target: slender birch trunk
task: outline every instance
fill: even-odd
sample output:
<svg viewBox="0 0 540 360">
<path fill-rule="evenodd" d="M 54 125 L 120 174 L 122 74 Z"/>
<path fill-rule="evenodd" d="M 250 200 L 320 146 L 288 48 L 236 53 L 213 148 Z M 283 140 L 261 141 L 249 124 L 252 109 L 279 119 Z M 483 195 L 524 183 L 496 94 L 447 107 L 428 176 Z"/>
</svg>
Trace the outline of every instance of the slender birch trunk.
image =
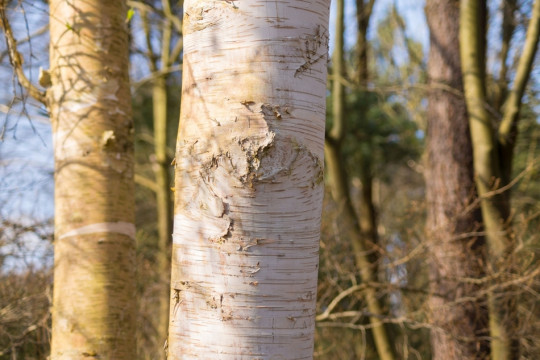
<svg viewBox="0 0 540 360">
<path fill-rule="evenodd" d="M 517 135 L 517 127 L 523 93 L 530 75 L 540 36 L 540 0 L 535 0 L 527 30 L 525 42 L 517 67 L 512 87 L 502 106 L 502 119 L 498 129 L 494 129 L 494 122 L 487 108 L 485 66 L 486 0 L 462 0 L 460 6 L 460 29 L 459 33 L 461 61 L 463 69 L 463 80 L 473 146 L 473 158 L 476 187 L 481 200 L 481 208 L 488 248 L 487 261 L 489 273 L 493 275 L 492 288 L 488 295 L 489 323 L 491 342 L 491 359 L 496 360 L 519 359 L 519 341 L 516 330 L 517 320 L 516 300 L 510 293 L 508 288 L 500 288 L 498 284 L 503 282 L 508 273 L 514 272 L 518 269 L 513 256 L 515 249 L 515 240 L 510 222 L 510 191 L 506 186 L 510 183 L 514 148 Z"/>
<path fill-rule="evenodd" d="M 140 8 L 142 22 L 142 27 L 146 41 L 148 66 L 154 77 L 152 85 L 153 133 L 155 162 L 153 166 L 155 182 L 153 187 L 156 197 L 157 227 L 157 245 L 158 251 L 156 255 L 157 271 L 160 276 L 159 293 L 159 302 L 158 315 L 155 320 L 155 326 L 157 330 L 157 342 L 160 347 L 166 342 L 169 322 L 170 292 L 170 271 L 172 223 L 172 199 L 170 181 L 170 159 L 167 153 L 168 105 L 168 91 L 167 82 L 169 70 L 179 56 L 182 42 L 179 38 L 173 48 L 173 21 L 181 21 L 171 13 L 171 5 L 169 0 L 160 0 L 164 17 L 158 28 L 161 45 L 159 53 L 155 52 L 152 46 L 153 40 L 147 5 L 140 3 L 129 3 Z M 165 352 L 161 352 L 160 358 L 165 359 Z"/>
<path fill-rule="evenodd" d="M 379 245 L 379 238 L 377 228 L 377 213 L 374 201 L 373 192 L 374 175 L 373 174 L 373 160 L 370 154 L 361 154 L 358 163 L 360 170 L 361 191 L 358 200 L 358 206 L 360 215 L 358 219 L 361 235 L 370 251 L 369 260 L 371 264 L 373 274 L 377 274 L 380 257 L 380 252 L 377 250 Z M 375 0 L 370 0 L 366 3 L 362 0 L 356 0 L 357 8 L 357 47 L 356 51 L 357 63 L 357 82 L 360 87 L 367 87 L 369 78 L 368 61 L 368 48 L 367 31 Z M 359 116 L 363 122 L 367 120 L 368 107 L 359 102 L 358 107 Z M 370 152 L 374 152 L 374 145 L 370 145 Z"/>
<path fill-rule="evenodd" d="M 356 264 L 362 280 L 367 286 L 363 294 L 366 301 L 369 313 L 374 314 L 369 319 L 377 353 L 380 359 L 385 360 L 391 360 L 395 359 L 394 350 L 387 331 L 381 318 L 385 315 L 383 308 L 377 295 L 377 289 L 371 285 L 377 282 L 377 278 L 374 265 L 370 260 L 370 249 L 361 230 L 350 198 L 348 185 L 342 163 L 341 155 L 338 148 L 328 140 L 325 147 L 325 157 L 330 187 L 334 201 L 338 204 L 338 209 L 340 216 L 341 227 L 347 229 L 345 236 L 352 244 Z"/>
<path fill-rule="evenodd" d="M 323 191 L 323 157 L 329 0 L 291 0 L 282 2 L 185 0 L 183 84 L 181 117 L 176 156 L 176 180 L 169 338 L 169 359 L 311 359 L 313 350 L 320 222 Z"/>
<path fill-rule="evenodd" d="M 328 168 L 329 184 L 333 199 L 338 205 L 342 219 L 343 227 L 347 229 L 347 238 L 352 244 L 357 268 L 360 272 L 362 281 L 368 285 L 364 293 L 368 310 L 374 316 L 370 316 L 370 322 L 375 345 L 379 358 L 383 360 L 394 360 L 394 351 L 387 332 L 380 318 L 384 313 L 375 288 L 369 285 L 377 282 L 376 267 L 371 260 L 370 252 L 374 250 L 369 247 L 368 240 L 362 230 L 355 210 L 352 204 L 349 189 L 348 181 L 343 164 L 343 160 L 341 148 L 345 134 L 345 110 L 344 87 L 340 79 L 344 74 L 343 45 L 343 34 L 344 0 L 338 0 L 336 18 L 336 39 L 333 57 L 332 72 L 334 79 L 332 84 L 333 124 L 326 140 L 325 147 L 326 163 Z"/>
<path fill-rule="evenodd" d="M 377 216 L 375 206 L 373 199 L 373 180 L 372 159 L 362 154 L 359 164 L 361 171 L 360 178 L 362 186 L 359 202 L 360 213 L 359 224 L 364 238 L 375 247 L 378 242 L 377 223 Z M 369 78 L 368 61 L 368 47 L 367 32 L 375 0 L 368 0 L 367 4 L 364 0 L 356 0 L 357 37 L 356 45 L 357 71 L 356 81 L 360 87 L 367 87 Z M 368 109 L 362 104 L 358 104 L 361 118 L 365 119 Z M 378 257 L 374 255 L 374 260 Z"/>
<path fill-rule="evenodd" d="M 159 343 L 166 343 L 168 331 L 170 302 L 169 296 L 170 292 L 171 246 L 172 224 L 172 199 L 170 187 L 170 159 L 167 155 L 167 130 L 168 126 L 167 97 L 168 92 L 167 81 L 168 76 L 164 74 L 154 80 L 152 98 L 153 103 L 154 145 L 157 165 L 155 169 L 155 175 L 157 187 L 156 198 L 158 229 L 158 270 L 162 280 L 160 287 L 160 295 L 158 333 Z M 161 70 L 168 70 L 171 64 L 171 54 L 172 24 L 168 17 L 162 24 Z M 171 15 L 170 0 L 161 0 L 166 15 Z"/>
<path fill-rule="evenodd" d="M 154 80 L 152 95 L 154 132 L 154 144 L 156 159 L 154 171 L 157 186 L 156 191 L 157 224 L 158 236 L 158 253 L 157 255 L 158 271 L 161 280 L 160 287 L 159 306 L 158 333 L 159 343 L 164 343 L 167 338 L 169 313 L 170 273 L 170 259 L 172 224 L 172 201 L 169 170 L 170 164 L 170 159 L 167 155 L 167 86 L 165 77 L 160 77 Z"/>
<path fill-rule="evenodd" d="M 50 56 L 52 85 L 47 94 L 53 130 L 55 165 L 55 255 L 51 359 L 135 359 L 135 248 L 133 162 L 131 103 L 128 74 L 128 40 L 126 24 L 126 7 L 124 1 L 82 0 L 50 0 Z"/>
<path fill-rule="evenodd" d="M 370 258 L 375 274 L 377 272 L 378 262 L 380 253 L 375 250 L 378 243 L 377 220 L 377 214 L 373 196 L 373 184 L 374 180 L 372 159 L 371 155 L 374 145 L 369 145 L 369 154 L 361 154 L 358 163 L 360 170 L 360 179 L 362 186 L 360 195 L 358 198 L 358 204 L 360 215 L 358 220 L 362 235 L 367 245 L 373 248 Z M 355 80 L 357 84 L 362 90 L 364 97 L 369 93 L 363 91 L 367 87 L 369 78 L 368 59 L 368 45 L 367 32 L 375 0 L 356 0 L 357 35 L 356 44 L 356 50 L 355 54 L 357 63 Z M 366 106 L 364 102 L 360 102 L 356 105 L 359 116 L 361 122 L 366 121 L 369 106 Z"/>
<path fill-rule="evenodd" d="M 489 356 L 489 342 L 484 340 L 487 334 L 488 312 L 482 304 L 484 297 L 476 298 L 481 288 L 462 279 L 478 279 L 484 276 L 483 268 L 484 258 L 484 240 L 476 235 L 482 220 L 478 207 L 474 205 L 476 194 L 473 171 L 472 147 L 464 95 L 459 95 L 463 90 L 458 41 L 459 29 L 459 0 L 431 0 L 427 3 L 426 10 L 431 40 L 428 65 L 428 73 L 431 89 L 428 97 L 429 103 L 427 111 L 427 148 L 426 174 L 427 219 L 426 232 L 429 240 L 431 296 L 429 300 L 431 322 L 434 326 L 431 332 L 433 359 L 483 359 Z"/>
</svg>

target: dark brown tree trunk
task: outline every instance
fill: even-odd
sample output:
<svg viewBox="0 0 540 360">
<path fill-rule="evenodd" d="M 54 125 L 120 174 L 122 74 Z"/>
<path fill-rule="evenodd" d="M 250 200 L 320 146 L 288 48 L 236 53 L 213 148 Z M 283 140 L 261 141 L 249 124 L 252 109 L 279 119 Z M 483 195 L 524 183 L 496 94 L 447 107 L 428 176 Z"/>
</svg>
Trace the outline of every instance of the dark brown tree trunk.
<svg viewBox="0 0 540 360">
<path fill-rule="evenodd" d="M 372 3 L 365 4 L 363 0 L 356 0 L 357 10 L 357 54 L 358 66 L 357 70 L 358 72 L 357 79 L 360 86 L 365 86 L 368 78 L 367 53 L 367 32 L 371 11 Z"/>
<path fill-rule="evenodd" d="M 427 198 L 427 236 L 430 252 L 430 275 L 432 295 L 429 302 L 431 319 L 433 326 L 431 338 L 434 359 L 482 359 L 489 356 L 489 345 L 484 339 L 487 335 L 488 314 L 484 298 L 477 298 L 478 286 L 463 280 L 483 277 L 484 240 L 476 235 L 481 219 L 478 207 L 472 204 L 476 198 L 473 168 L 472 148 L 462 85 L 458 38 L 459 26 L 459 0 L 432 0 L 427 2 L 426 12 L 431 34 L 431 46 L 429 54 L 428 73 L 430 84 L 429 102 L 427 114 L 427 165 L 425 174 Z"/>
<path fill-rule="evenodd" d="M 359 224 L 363 238 L 370 250 L 370 258 L 375 274 L 378 272 L 377 267 L 379 258 L 378 245 L 377 220 L 375 207 L 373 199 L 373 182 L 374 178 L 372 168 L 372 159 L 371 155 L 362 155 L 359 165 L 361 170 L 360 178 L 362 187 L 358 202 L 360 213 Z M 364 0 L 357 0 L 357 47 L 356 51 L 357 63 L 357 76 L 356 80 L 361 87 L 366 87 L 369 79 L 368 64 L 368 48 L 367 31 L 373 7 L 375 0 L 369 0 L 366 4 Z M 367 121 L 367 116 L 368 108 L 362 104 L 358 104 L 359 115 L 362 121 Z M 370 152 L 373 152 L 373 145 L 370 145 Z"/>
</svg>

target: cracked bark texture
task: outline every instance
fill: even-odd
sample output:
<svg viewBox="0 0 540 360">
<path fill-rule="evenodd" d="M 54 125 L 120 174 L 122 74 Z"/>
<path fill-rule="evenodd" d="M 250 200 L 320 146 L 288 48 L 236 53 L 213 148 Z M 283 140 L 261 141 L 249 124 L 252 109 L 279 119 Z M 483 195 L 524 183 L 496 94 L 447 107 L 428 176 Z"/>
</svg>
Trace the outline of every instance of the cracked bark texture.
<svg viewBox="0 0 540 360">
<path fill-rule="evenodd" d="M 323 158 L 329 1 L 231 1 L 185 1 L 184 30 L 184 61 L 181 119 L 177 146 L 170 320 L 168 350 L 170 359 L 218 358 L 223 359 L 311 359 L 313 350 L 318 255 L 323 189 Z"/>
<path fill-rule="evenodd" d="M 478 206 L 471 205 L 477 198 L 474 181 L 472 147 L 464 97 L 442 89 L 442 85 L 450 87 L 460 94 L 463 90 L 458 40 L 459 26 L 459 0 L 429 0 L 425 8 L 431 36 L 428 69 L 429 79 L 431 87 L 427 112 L 427 150 L 426 173 L 427 219 L 426 230 L 429 241 L 431 297 L 429 301 L 431 322 L 434 326 L 431 332 L 433 359 L 484 359 L 489 357 L 489 342 L 485 339 L 488 334 L 488 313 L 484 297 L 477 298 L 480 287 L 462 279 L 479 279 L 485 275 L 482 269 L 484 261 L 484 239 L 476 236 L 482 221 Z"/>
<path fill-rule="evenodd" d="M 128 39 L 125 21 L 127 9 L 124 1 L 82 0 L 51 0 L 50 5 L 50 71 L 52 85 L 47 92 L 50 115 L 52 121 L 55 164 L 55 253 L 51 359 L 135 359 L 135 291 L 134 287 L 135 255 L 134 200 L 131 103 L 128 74 Z"/>
</svg>

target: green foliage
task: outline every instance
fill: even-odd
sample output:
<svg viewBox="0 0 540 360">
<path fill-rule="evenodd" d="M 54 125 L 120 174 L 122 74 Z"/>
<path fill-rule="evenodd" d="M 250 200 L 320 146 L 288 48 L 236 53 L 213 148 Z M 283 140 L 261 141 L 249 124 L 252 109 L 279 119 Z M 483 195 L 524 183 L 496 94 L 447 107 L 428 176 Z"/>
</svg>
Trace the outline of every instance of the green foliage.
<svg viewBox="0 0 540 360">
<path fill-rule="evenodd" d="M 360 171 L 369 171 L 371 176 L 376 176 L 383 180 L 388 178 L 389 174 L 385 171 L 390 164 L 403 163 L 410 159 L 417 159 L 421 152 L 422 141 L 417 135 L 418 128 L 415 123 L 411 121 L 405 107 L 398 102 L 392 101 L 393 96 L 380 96 L 374 93 L 358 91 L 348 94 L 346 104 L 347 122 L 349 127 L 344 148 L 344 152 L 351 175 L 358 176 Z"/>
<path fill-rule="evenodd" d="M 130 8 L 127 13 L 126 18 L 126 23 L 129 23 L 134 15 L 135 14 L 135 10 L 132 8 Z"/>
<path fill-rule="evenodd" d="M 394 6 L 378 24 L 376 30 L 377 35 L 371 43 L 373 55 L 373 60 L 371 63 L 370 72 L 377 75 L 377 82 L 382 85 L 385 84 L 400 84 L 405 85 L 423 81 L 425 78 L 425 64 L 424 49 L 421 43 L 412 39 L 407 36 L 405 22 Z"/>
</svg>

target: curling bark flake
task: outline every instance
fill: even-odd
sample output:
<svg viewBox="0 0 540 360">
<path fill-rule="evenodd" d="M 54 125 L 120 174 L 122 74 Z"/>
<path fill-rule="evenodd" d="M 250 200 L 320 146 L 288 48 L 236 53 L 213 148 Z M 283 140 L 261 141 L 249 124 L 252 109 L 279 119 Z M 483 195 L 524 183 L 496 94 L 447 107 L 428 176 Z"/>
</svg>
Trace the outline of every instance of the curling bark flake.
<svg viewBox="0 0 540 360">
<path fill-rule="evenodd" d="M 169 359 L 213 358 L 226 359 L 312 359 L 313 346 L 318 255 L 323 188 L 323 156 L 328 38 L 327 32 L 329 0 L 271 2 L 251 0 L 241 1 L 185 0 L 183 87 L 181 117 L 176 156 L 176 180 L 169 341 Z"/>
<path fill-rule="evenodd" d="M 46 93 L 53 131 L 55 164 L 55 253 L 51 359 L 135 359 L 135 249 L 133 161 L 131 102 L 128 75 L 128 39 L 125 21 L 127 8 L 124 1 L 84 0 L 50 0 L 50 42 L 51 86 Z"/>
</svg>

